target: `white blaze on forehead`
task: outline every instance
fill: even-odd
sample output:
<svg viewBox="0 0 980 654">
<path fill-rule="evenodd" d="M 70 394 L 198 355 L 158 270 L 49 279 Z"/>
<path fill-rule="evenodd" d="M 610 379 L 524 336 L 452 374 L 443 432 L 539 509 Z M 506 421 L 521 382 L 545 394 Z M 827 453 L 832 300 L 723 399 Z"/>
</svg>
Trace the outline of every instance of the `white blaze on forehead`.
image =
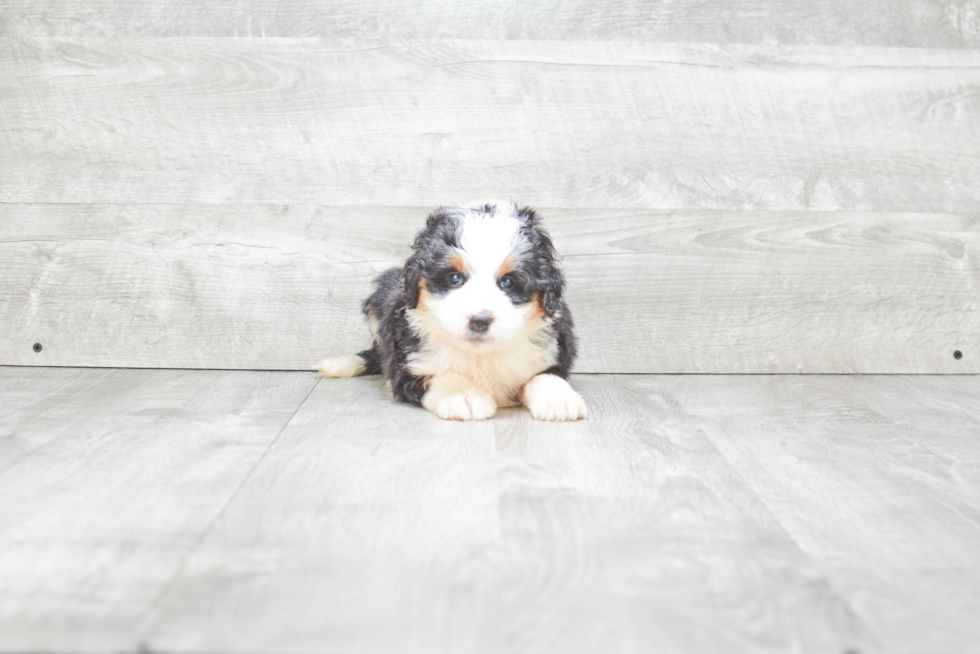
<svg viewBox="0 0 980 654">
<path fill-rule="evenodd" d="M 499 288 L 497 274 L 506 261 L 523 257 L 530 245 L 521 230 L 524 225 L 514 205 L 498 205 L 490 215 L 483 211 L 483 205 L 466 207 L 454 214 L 459 220 L 459 248 L 450 253 L 450 262 L 455 254 L 462 257 L 467 278 L 462 286 L 427 298 L 423 309 L 408 312 L 414 328 L 427 339 L 427 348 L 434 339 L 448 340 L 462 351 L 485 352 L 505 344 L 528 339 L 546 326 L 533 303 L 515 305 L 507 292 Z M 470 327 L 470 319 L 479 314 L 488 314 L 492 320 L 487 331 L 476 337 Z M 420 376 L 435 374 L 430 368 L 416 367 Z"/>
<path fill-rule="evenodd" d="M 468 215 L 463 219 L 460 241 L 461 248 L 464 252 L 472 275 L 479 277 L 494 275 L 502 263 L 509 257 L 514 254 L 521 239 L 520 231 L 521 223 L 506 207 L 499 207 L 496 216 L 478 215 Z"/>
</svg>

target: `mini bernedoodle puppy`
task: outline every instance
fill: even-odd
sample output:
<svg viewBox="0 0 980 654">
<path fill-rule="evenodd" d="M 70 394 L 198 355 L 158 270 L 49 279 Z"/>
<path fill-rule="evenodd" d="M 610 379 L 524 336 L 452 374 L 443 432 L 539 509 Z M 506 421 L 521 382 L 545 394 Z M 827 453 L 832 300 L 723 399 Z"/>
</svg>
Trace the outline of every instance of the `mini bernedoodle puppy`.
<svg viewBox="0 0 980 654">
<path fill-rule="evenodd" d="M 536 420 L 571 421 L 586 418 L 585 402 L 567 381 L 576 352 L 572 318 L 562 296 L 565 284 L 551 240 L 532 209 L 511 203 L 483 202 L 460 207 L 441 207 L 429 216 L 425 228 L 417 234 L 405 267 L 388 270 L 375 280 L 376 289 L 362 305 L 374 339 L 373 347 L 358 354 L 325 359 L 316 366 L 328 378 L 382 374 L 396 399 L 425 408 L 443 419 L 480 420 L 492 417 L 498 407 L 525 405 Z"/>
</svg>

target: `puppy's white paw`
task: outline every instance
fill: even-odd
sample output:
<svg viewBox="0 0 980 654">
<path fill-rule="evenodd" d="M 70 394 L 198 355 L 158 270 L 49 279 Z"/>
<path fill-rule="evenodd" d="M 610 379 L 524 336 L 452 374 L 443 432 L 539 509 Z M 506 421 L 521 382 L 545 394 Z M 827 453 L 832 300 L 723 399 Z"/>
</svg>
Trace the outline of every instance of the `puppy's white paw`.
<svg viewBox="0 0 980 654">
<path fill-rule="evenodd" d="M 493 397 L 473 384 L 468 378 L 452 373 L 435 376 L 428 380 L 427 390 L 422 399 L 423 407 L 445 420 L 482 420 L 492 417 L 497 407 Z"/>
<path fill-rule="evenodd" d="M 552 421 L 575 421 L 587 418 L 587 410 L 584 402 L 580 395 L 573 389 L 567 381 L 557 376 L 549 374 L 540 374 L 531 379 L 524 387 L 523 396 L 523 402 L 534 419 Z"/>
<path fill-rule="evenodd" d="M 472 387 L 464 391 L 442 398 L 436 402 L 434 412 L 438 417 L 448 420 L 484 420 L 493 416 L 496 410 L 496 406 L 493 399 L 488 394 L 477 388 Z"/>
<path fill-rule="evenodd" d="M 362 373 L 365 368 L 365 361 L 358 355 L 353 354 L 334 358 L 328 358 L 324 359 L 317 364 L 316 369 L 320 371 L 325 377 L 340 378 L 355 377 Z"/>
</svg>

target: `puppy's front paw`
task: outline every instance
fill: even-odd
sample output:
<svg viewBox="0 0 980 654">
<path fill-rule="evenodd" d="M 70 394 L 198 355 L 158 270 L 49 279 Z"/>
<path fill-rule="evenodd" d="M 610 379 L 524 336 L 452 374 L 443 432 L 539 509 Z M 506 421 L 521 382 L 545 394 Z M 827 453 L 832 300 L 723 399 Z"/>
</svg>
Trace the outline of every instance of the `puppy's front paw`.
<svg viewBox="0 0 980 654">
<path fill-rule="evenodd" d="M 566 380 L 551 374 L 540 374 L 531 379 L 524 387 L 523 402 L 534 419 L 550 421 L 574 421 L 587 418 L 587 410 L 584 402 L 580 395 L 574 390 Z"/>
<path fill-rule="evenodd" d="M 477 388 L 473 387 L 438 400 L 435 404 L 434 412 L 438 417 L 448 420 L 482 420 L 490 418 L 494 415 L 496 408 L 494 401 L 488 394 Z"/>
</svg>

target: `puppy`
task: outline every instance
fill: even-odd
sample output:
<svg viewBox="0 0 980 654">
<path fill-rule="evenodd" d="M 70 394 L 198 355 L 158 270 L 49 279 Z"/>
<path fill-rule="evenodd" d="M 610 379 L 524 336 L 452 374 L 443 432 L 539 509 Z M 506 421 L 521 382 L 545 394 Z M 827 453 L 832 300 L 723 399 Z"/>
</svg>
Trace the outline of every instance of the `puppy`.
<svg viewBox="0 0 980 654">
<path fill-rule="evenodd" d="M 355 355 L 325 359 L 316 366 L 327 377 L 340 377 L 382 374 L 396 399 L 425 408 L 446 420 L 480 420 L 490 418 L 498 407 L 525 405 L 536 420 L 573 421 L 586 418 L 586 405 L 567 380 L 576 352 L 572 318 L 562 297 L 565 281 L 557 263 L 553 243 L 532 209 L 511 203 L 483 202 L 460 207 L 441 207 L 429 216 L 425 228 L 415 237 L 412 254 L 401 269 L 390 269 L 375 280 L 376 289 L 362 305 L 374 339 L 373 347 Z"/>
</svg>

